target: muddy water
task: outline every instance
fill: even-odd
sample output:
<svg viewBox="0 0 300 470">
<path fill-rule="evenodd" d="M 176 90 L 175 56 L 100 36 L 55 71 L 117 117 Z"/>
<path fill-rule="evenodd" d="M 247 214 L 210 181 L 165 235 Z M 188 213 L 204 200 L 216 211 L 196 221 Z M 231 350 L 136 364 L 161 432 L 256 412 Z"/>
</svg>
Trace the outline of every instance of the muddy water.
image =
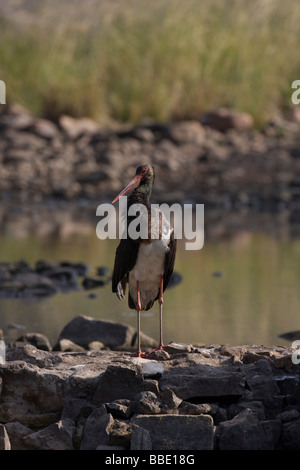
<svg viewBox="0 0 300 470">
<path fill-rule="evenodd" d="M 206 240 L 202 249 L 198 251 L 185 251 L 184 242 L 179 243 L 175 269 L 182 277 L 182 281 L 165 292 L 164 319 L 165 342 L 172 341 L 194 343 L 290 345 L 287 341 L 278 338 L 279 333 L 300 329 L 300 292 L 299 288 L 300 268 L 300 239 L 296 237 L 275 237 L 263 230 L 253 232 L 244 230 L 232 237 Z M 7 335 L 36 331 L 46 334 L 53 345 L 63 326 L 76 315 L 86 315 L 101 319 L 108 319 L 134 325 L 136 321 L 135 313 L 128 308 L 127 301 L 120 301 L 111 292 L 110 284 L 88 291 L 83 289 L 80 280 L 78 291 L 62 293 L 40 300 L 0 299 L 0 326 Z M 38 260 L 63 260 L 84 262 L 90 266 L 89 275 L 93 276 L 100 265 L 112 269 L 117 241 L 111 240 L 100 241 L 93 230 L 80 235 L 61 238 L 57 236 L 43 237 L 35 235 L 2 232 L 0 236 L 0 261 L 16 261 L 23 259 L 33 265 Z M 142 315 L 142 330 L 149 335 L 158 339 L 158 305 Z M 18 329 L 11 329 L 12 324 L 18 325 Z"/>
</svg>

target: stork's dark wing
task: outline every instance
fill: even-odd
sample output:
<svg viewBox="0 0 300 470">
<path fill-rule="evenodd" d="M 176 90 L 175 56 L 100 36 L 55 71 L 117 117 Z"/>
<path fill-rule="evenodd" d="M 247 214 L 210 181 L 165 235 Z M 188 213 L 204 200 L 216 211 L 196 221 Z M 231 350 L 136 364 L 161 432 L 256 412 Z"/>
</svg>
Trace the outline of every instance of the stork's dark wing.
<svg viewBox="0 0 300 470">
<path fill-rule="evenodd" d="M 116 251 L 114 267 L 112 278 L 112 290 L 114 293 L 116 292 L 119 298 L 124 297 L 126 284 L 128 277 L 128 273 L 132 270 L 136 263 L 139 247 L 139 243 L 138 243 L 129 238 L 125 239 L 122 239 L 119 244 Z M 123 289 L 122 294 L 120 291 L 120 285 L 118 288 L 120 281 Z"/>
<path fill-rule="evenodd" d="M 174 237 L 174 230 L 173 230 L 170 237 L 169 250 L 166 254 L 165 257 L 164 267 L 163 286 L 163 290 L 165 290 L 168 284 L 174 269 L 175 260 L 177 245 L 177 241 Z"/>
</svg>

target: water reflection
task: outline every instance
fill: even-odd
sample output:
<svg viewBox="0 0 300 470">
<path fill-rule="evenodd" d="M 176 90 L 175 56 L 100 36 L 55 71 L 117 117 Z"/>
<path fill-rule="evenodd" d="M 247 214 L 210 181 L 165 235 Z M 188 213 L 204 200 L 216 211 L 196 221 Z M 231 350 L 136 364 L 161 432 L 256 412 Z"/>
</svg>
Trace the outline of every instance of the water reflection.
<svg viewBox="0 0 300 470">
<path fill-rule="evenodd" d="M 166 291 L 164 307 L 165 341 L 196 343 L 290 345 L 286 340 L 278 338 L 279 333 L 299 329 L 300 317 L 299 265 L 300 249 L 300 238 L 290 238 L 284 231 L 283 236 L 275 237 L 265 231 L 238 230 L 234 236 L 213 236 L 216 225 L 210 228 L 210 236 L 206 238 L 203 249 L 199 251 L 185 251 L 183 241 L 179 243 L 175 269 L 182 277 L 182 282 Z M 110 284 L 102 287 L 87 291 L 81 287 L 78 291 L 58 294 L 40 301 L 5 299 L 0 299 L 0 327 L 8 335 L 10 324 L 24 325 L 27 331 L 38 331 L 46 334 L 54 345 L 62 327 L 76 315 L 86 315 L 101 319 L 109 319 L 136 326 L 135 313 L 128 308 L 127 301 L 120 302 L 111 292 Z M 17 261 L 24 258 L 30 264 L 34 264 L 39 260 L 64 260 L 87 263 L 90 267 L 89 273 L 93 276 L 100 265 L 112 268 L 117 241 L 98 239 L 93 229 L 78 236 L 64 237 L 40 237 L 35 234 L 16 237 L 11 233 L 4 232 L 0 237 L 0 261 Z M 145 312 L 142 317 L 142 331 L 158 339 L 158 304 L 149 312 Z"/>
</svg>

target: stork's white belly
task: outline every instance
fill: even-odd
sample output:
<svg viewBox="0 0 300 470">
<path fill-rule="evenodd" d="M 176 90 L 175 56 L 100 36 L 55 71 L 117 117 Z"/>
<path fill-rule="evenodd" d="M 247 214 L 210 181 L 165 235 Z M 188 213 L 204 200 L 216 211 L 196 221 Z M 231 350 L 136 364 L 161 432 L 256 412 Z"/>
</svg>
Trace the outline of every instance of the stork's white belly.
<svg viewBox="0 0 300 470">
<path fill-rule="evenodd" d="M 129 289 L 131 296 L 136 303 L 137 299 L 137 281 L 139 281 L 140 296 L 142 309 L 144 309 L 149 302 L 150 301 L 155 299 L 159 291 L 161 277 L 164 272 L 164 266 L 165 254 L 169 251 L 168 244 L 169 240 L 162 239 L 160 240 L 155 240 L 149 244 L 141 243 L 136 263 L 132 271 L 129 272 Z"/>
</svg>

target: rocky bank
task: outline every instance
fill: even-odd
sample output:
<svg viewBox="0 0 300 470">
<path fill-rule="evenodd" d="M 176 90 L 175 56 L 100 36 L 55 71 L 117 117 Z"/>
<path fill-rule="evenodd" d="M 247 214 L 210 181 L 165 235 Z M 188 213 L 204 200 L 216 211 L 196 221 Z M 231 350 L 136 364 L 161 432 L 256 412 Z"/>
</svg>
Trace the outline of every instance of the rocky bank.
<svg viewBox="0 0 300 470">
<path fill-rule="evenodd" d="M 69 116 L 61 116 L 57 123 L 33 116 L 19 106 L 13 105 L 0 108 L 0 195 L 5 202 L 13 198 L 28 203 L 53 197 L 65 200 L 111 200 L 128 181 L 137 165 L 146 161 L 152 163 L 158 171 L 152 199 L 160 202 L 193 201 L 204 204 L 208 207 L 219 207 L 227 209 L 250 208 L 255 210 L 289 208 L 292 219 L 299 219 L 300 187 L 299 112 L 289 120 L 275 119 L 261 131 L 254 130 L 252 116 L 231 110 L 222 109 L 200 116 L 198 120 L 167 123 L 144 122 L 134 127 L 116 125 L 113 129 L 102 129 L 94 122 L 88 119 L 75 119 Z"/>
<path fill-rule="evenodd" d="M 32 344 L 32 337 L 23 338 L 20 342 L 7 348 L 5 358 L 0 365 L 0 448 L 26 450 L 109 450 L 114 451 L 137 450 L 300 450 L 300 398 L 299 365 L 292 362 L 292 349 L 280 347 L 169 344 L 163 351 L 153 352 L 146 358 L 135 358 L 130 351 L 134 345 L 136 337 L 134 329 L 117 323 L 100 321 L 87 317 L 76 317 L 62 330 L 56 346 L 53 350 L 40 349 Z M 153 345 L 151 338 L 143 337 L 143 348 L 148 351 Z"/>
</svg>

